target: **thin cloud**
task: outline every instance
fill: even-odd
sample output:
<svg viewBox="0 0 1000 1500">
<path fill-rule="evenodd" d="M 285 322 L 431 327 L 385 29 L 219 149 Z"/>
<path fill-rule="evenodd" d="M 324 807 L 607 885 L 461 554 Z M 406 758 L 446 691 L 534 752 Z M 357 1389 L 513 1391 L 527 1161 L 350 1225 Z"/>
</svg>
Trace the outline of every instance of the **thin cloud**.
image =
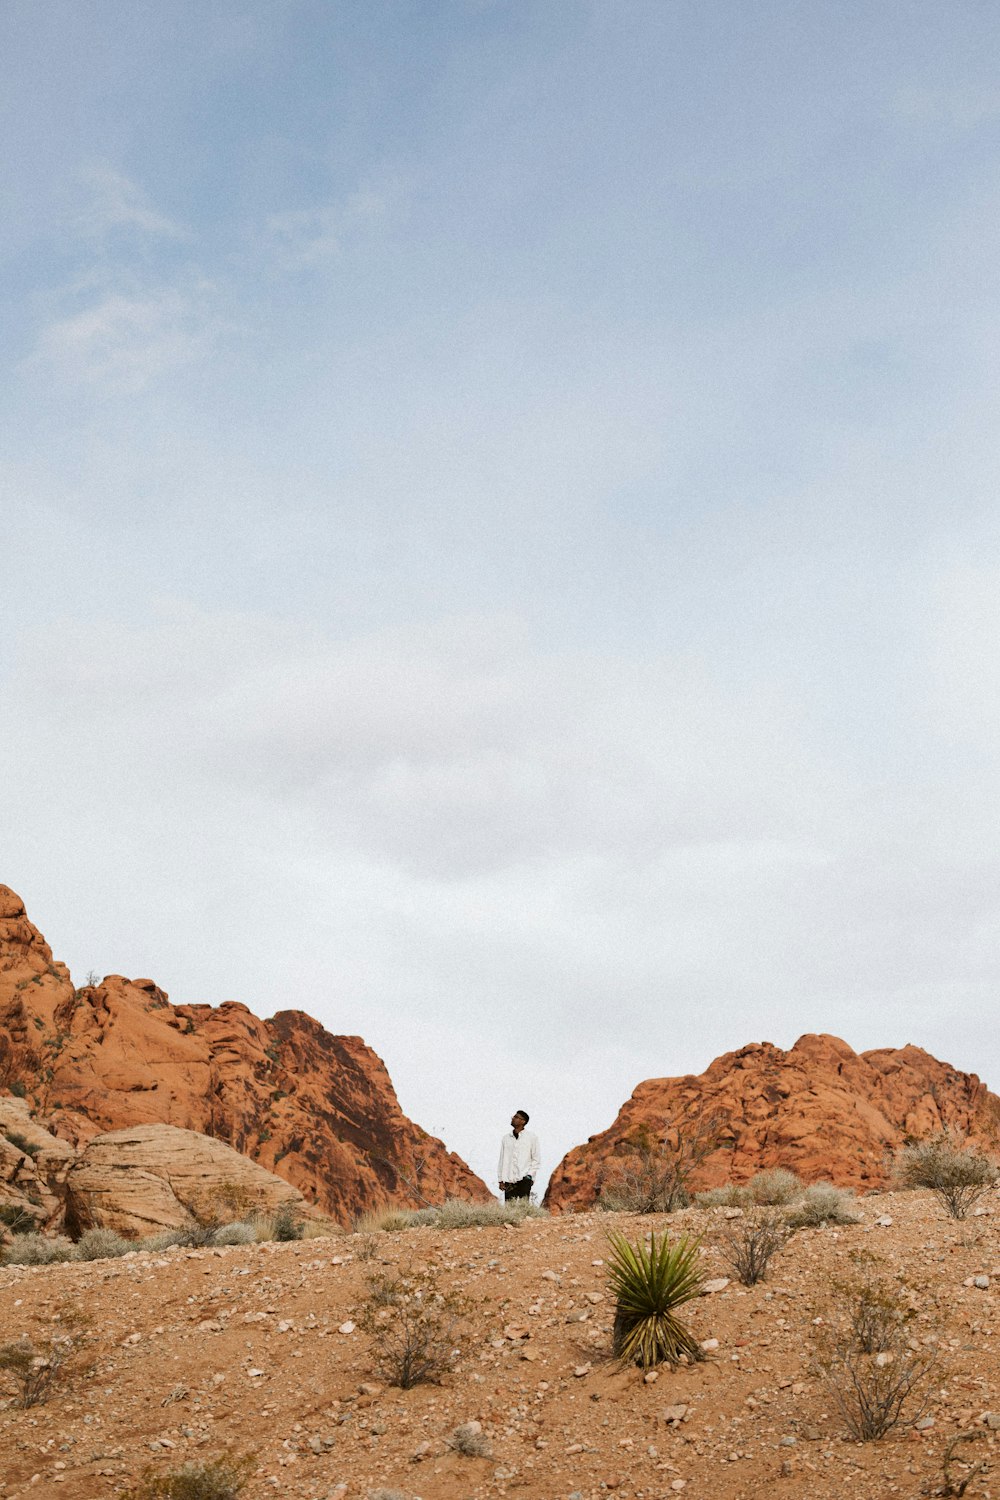
<svg viewBox="0 0 1000 1500">
<path fill-rule="evenodd" d="M 27 365 L 71 384 L 105 388 L 121 395 L 141 391 L 163 373 L 201 359 L 212 343 L 212 331 L 201 319 L 197 297 L 172 288 L 140 293 L 109 292 L 84 309 L 53 321 L 41 330 Z"/>
<path fill-rule="evenodd" d="M 81 173 L 81 178 L 90 195 L 90 201 L 79 217 L 79 227 L 87 236 L 100 238 L 118 229 L 132 229 L 147 237 L 179 241 L 191 239 L 190 231 L 157 210 L 141 187 L 107 161 L 91 163 Z"/>
</svg>

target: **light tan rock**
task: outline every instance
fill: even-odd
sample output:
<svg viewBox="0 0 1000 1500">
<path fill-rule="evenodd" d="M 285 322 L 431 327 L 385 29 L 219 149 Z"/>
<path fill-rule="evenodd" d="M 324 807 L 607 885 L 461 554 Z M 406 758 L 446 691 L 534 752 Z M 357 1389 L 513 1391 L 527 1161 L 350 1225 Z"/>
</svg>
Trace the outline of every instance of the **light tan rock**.
<svg viewBox="0 0 1000 1500">
<path fill-rule="evenodd" d="M 192 1219 L 234 1219 L 251 1210 L 272 1211 L 286 1201 L 302 1214 L 311 1213 L 298 1190 L 219 1141 L 199 1133 L 165 1125 L 143 1125 L 94 1137 L 66 1174 L 66 1218 L 73 1228 L 103 1227 L 128 1236 L 141 1236 L 190 1223 Z"/>
</svg>

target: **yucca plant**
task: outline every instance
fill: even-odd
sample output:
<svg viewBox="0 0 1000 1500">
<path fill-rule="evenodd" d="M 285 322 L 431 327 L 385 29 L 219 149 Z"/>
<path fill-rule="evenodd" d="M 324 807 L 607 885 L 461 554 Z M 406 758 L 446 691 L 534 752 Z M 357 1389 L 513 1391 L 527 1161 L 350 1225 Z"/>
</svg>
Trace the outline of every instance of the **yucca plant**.
<svg viewBox="0 0 1000 1500">
<path fill-rule="evenodd" d="M 672 1243 L 665 1233 L 658 1242 L 655 1233 L 649 1235 L 649 1243 L 632 1244 L 624 1235 L 612 1233 L 608 1236 L 610 1247 L 607 1275 L 617 1304 L 613 1336 L 613 1352 L 624 1363 L 636 1363 L 646 1370 L 661 1363 L 676 1364 L 682 1355 L 694 1360 L 701 1356 L 698 1342 L 675 1314 L 675 1309 L 698 1295 L 704 1280 L 699 1261 L 699 1240 L 682 1236 Z"/>
</svg>

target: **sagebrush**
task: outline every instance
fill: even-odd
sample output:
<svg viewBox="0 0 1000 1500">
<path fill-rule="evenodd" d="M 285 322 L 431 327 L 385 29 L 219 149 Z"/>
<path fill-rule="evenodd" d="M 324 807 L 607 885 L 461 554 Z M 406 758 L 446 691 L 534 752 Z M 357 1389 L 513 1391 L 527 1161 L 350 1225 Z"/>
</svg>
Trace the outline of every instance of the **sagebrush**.
<svg viewBox="0 0 1000 1500">
<path fill-rule="evenodd" d="M 964 1219 L 984 1193 L 997 1181 L 998 1169 L 994 1160 L 973 1144 L 946 1131 L 927 1140 L 906 1145 L 895 1157 L 893 1175 L 897 1185 L 906 1189 L 925 1188 L 933 1192 L 950 1216 L 958 1220 Z"/>
<path fill-rule="evenodd" d="M 149 1468 L 135 1487 L 126 1492 L 124 1500 L 234 1500 L 242 1491 L 256 1467 L 256 1459 L 252 1454 L 238 1457 L 226 1455 L 208 1462 L 190 1461 L 175 1469 L 159 1475 Z"/>
</svg>

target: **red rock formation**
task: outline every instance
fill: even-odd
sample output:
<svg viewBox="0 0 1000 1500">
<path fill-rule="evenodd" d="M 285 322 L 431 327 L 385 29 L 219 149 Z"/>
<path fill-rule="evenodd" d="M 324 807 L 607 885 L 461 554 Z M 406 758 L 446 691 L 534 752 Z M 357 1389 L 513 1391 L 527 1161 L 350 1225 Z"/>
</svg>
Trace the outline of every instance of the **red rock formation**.
<svg viewBox="0 0 1000 1500">
<path fill-rule="evenodd" d="M 822 1179 L 855 1188 L 882 1186 L 887 1180 L 887 1157 L 907 1138 L 923 1138 L 947 1128 L 997 1149 L 1000 1145 L 1000 1100 L 974 1075 L 959 1072 L 914 1046 L 855 1053 L 845 1042 L 828 1035 L 805 1035 L 787 1053 L 770 1043 L 752 1044 L 716 1059 L 702 1075 L 648 1080 L 638 1086 L 609 1129 L 570 1151 L 553 1173 L 546 1198 L 549 1206 L 565 1210 L 593 1206 L 601 1173 L 613 1172 L 615 1157 L 628 1156 L 637 1139 L 676 1140 L 676 1134 L 710 1121 L 717 1146 L 701 1165 L 692 1181 L 695 1188 L 745 1182 L 760 1169 L 779 1166 L 794 1171 L 807 1182 Z"/>
<path fill-rule="evenodd" d="M 58 963 L 14 892 L 0 885 L 0 1087 L 25 1095 L 53 1133 L 78 1145 L 97 1134 L 130 1126 L 163 1123 L 217 1137 L 287 1180 L 333 1217 L 346 1221 L 362 1211 L 388 1203 L 416 1206 L 454 1196 L 482 1199 L 491 1195 L 464 1162 L 403 1115 L 384 1064 L 359 1037 L 332 1036 L 306 1014 L 288 1010 L 264 1022 L 240 1004 L 174 1006 L 152 980 L 109 975 L 98 985 L 75 989 L 65 965 Z"/>
</svg>

